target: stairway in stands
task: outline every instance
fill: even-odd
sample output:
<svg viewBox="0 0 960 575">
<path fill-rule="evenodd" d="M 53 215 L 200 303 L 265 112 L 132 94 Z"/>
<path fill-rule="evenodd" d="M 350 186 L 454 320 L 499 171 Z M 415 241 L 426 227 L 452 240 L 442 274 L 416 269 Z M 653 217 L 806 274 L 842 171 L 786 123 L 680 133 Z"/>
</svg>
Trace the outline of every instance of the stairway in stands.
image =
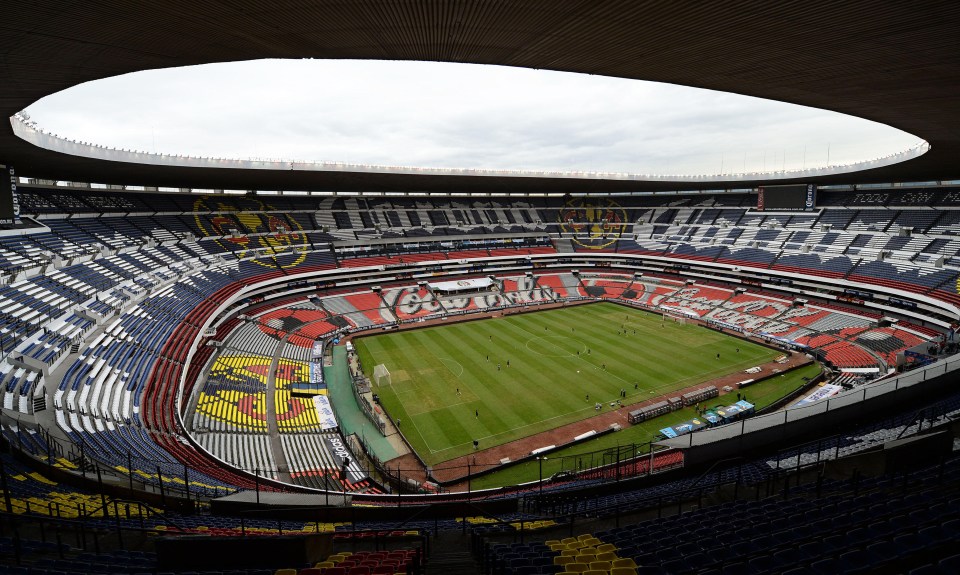
<svg viewBox="0 0 960 575">
<path fill-rule="evenodd" d="M 431 548 L 425 571 L 426 575 L 481 575 L 481 568 L 469 550 L 464 537 L 458 532 L 440 532 L 431 542 Z"/>
<path fill-rule="evenodd" d="M 553 241 L 555 248 L 558 253 L 571 253 L 575 252 L 571 239 L 561 238 L 555 238 Z"/>
</svg>

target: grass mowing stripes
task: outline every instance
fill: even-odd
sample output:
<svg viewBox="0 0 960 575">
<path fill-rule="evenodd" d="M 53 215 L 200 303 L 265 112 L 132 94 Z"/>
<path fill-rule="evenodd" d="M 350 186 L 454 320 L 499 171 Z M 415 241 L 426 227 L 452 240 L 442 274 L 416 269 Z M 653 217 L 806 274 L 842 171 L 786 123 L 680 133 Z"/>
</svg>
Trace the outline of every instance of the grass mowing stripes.
<svg viewBox="0 0 960 575">
<path fill-rule="evenodd" d="M 697 326 L 661 320 L 661 316 L 605 302 L 358 338 L 354 342 L 366 374 L 371 375 L 375 364 L 385 364 L 391 373 L 391 384 L 375 388 L 382 403 L 394 421 L 400 419 L 402 431 L 427 464 L 435 464 L 472 452 L 472 440 L 479 440 L 482 448 L 498 445 L 595 415 L 595 402 L 606 404 L 619 398 L 621 388 L 627 392 L 627 404 L 703 382 L 725 374 L 767 362 L 777 355 L 776 351 Z"/>
<path fill-rule="evenodd" d="M 647 444 L 656 438 L 660 429 L 692 418 L 697 415 L 693 407 L 687 407 L 638 424 L 625 427 L 620 432 L 609 434 L 551 453 L 542 466 L 543 477 L 549 477 L 558 471 L 577 471 L 595 464 L 608 463 L 598 457 L 594 461 L 589 455 L 579 456 L 600 450 L 633 444 L 637 444 L 639 453 L 647 453 Z M 821 371 L 820 364 L 812 363 L 777 377 L 773 377 L 753 385 L 745 390 L 750 402 L 761 409 L 807 385 L 807 380 L 816 377 Z M 540 468 L 535 460 L 506 467 L 474 479 L 472 485 L 474 489 L 483 489 L 529 482 L 539 479 Z M 703 403 L 706 408 L 729 405 L 738 400 L 735 391 Z"/>
</svg>

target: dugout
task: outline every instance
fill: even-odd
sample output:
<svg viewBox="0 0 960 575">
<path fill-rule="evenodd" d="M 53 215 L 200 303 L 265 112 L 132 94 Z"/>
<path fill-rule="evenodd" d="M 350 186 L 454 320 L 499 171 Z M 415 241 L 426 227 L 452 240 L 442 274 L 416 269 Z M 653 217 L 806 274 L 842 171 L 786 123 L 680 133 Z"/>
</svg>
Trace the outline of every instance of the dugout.
<svg viewBox="0 0 960 575">
<path fill-rule="evenodd" d="M 673 409 L 668 401 L 661 401 L 651 405 L 632 411 L 628 415 L 628 420 L 632 425 L 658 416 L 672 411 Z"/>
<path fill-rule="evenodd" d="M 706 400 L 714 398 L 719 396 L 719 389 L 715 386 L 709 386 L 690 392 L 681 395 L 684 406 L 688 406 L 696 404 Z"/>
</svg>

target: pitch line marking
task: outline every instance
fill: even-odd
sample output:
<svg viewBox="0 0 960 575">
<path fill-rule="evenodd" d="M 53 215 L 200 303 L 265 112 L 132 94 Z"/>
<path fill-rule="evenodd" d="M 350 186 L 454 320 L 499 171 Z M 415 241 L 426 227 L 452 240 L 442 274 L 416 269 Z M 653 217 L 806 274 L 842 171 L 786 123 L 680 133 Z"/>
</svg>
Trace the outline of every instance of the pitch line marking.
<svg viewBox="0 0 960 575">
<path fill-rule="evenodd" d="M 586 407 L 584 408 L 561 414 L 548 418 L 502 431 L 498 433 L 478 438 L 478 441 L 492 439 L 518 431 L 530 427 L 561 418 L 568 417 L 581 411 L 594 411 L 594 407 Z M 685 388 L 667 384 L 669 385 L 659 386 L 651 389 L 649 393 L 653 394 L 658 392 L 662 394 L 671 391 Z M 461 443 L 462 444 L 452 445 L 440 450 L 435 450 L 428 447 L 431 454 L 435 454 L 440 453 L 464 446 L 469 446 L 471 442 Z M 697 376 L 695 376 L 680 381 L 684 382 Z M 544 430 L 545 432 L 556 428 L 549 428 Z M 617 378 L 625 382 L 622 378 Z M 609 411 L 604 412 L 609 414 Z"/>
<path fill-rule="evenodd" d="M 574 353 L 568 351 L 556 344 L 551 342 L 548 338 L 561 338 L 567 340 L 571 340 L 580 343 L 581 347 L 580 351 L 584 352 L 588 349 L 585 343 L 578 339 L 573 337 L 557 335 L 550 335 L 546 336 L 535 336 L 528 339 L 525 343 L 525 347 L 530 351 L 538 355 L 545 357 L 574 357 Z M 541 340 L 564 353 L 561 355 L 550 355 L 536 350 L 530 347 L 530 343 L 536 340 Z"/>
<path fill-rule="evenodd" d="M 557 419 L 570 416 L 581 411 L 594 411 L 593 407 L 587 407 L 562 414 L 558 414 L 552 417 L 502 431 L 498 433 L 477 438 L 479 440 L 487 440 L 495 438 L 521 430 L 525 428 L 534 426 Z M 453 445 L 437 450 L 432 448 L 426 438 L 420 431 L 415 420 L 417 416 L 429 414 L 440 409 L 444 409 L 451 406 L 447 406 L 444 408 L 433 409 L 421 412 L 415 415 L 408 414 L 418 435 L 420 436 L 431 455 L 436 454 L 470 445 L 470 442 Z M 669 387 L 673 390 L 682 389 L 682 387 L 673 387 L 679 384 L 686 384 L 689 380 L 709 374 L 720 373 L 719 371 L 709 371 L 701 374 L 688 377 L 672 383 L 652 388 L 651 392 L 658 391 L 662 393 L 667 392 Z M 538 335 L 520 326 L 513 326 L 534 337 L 530 339 L 542 338 L 543 336 Z M 591 363 L 583 356 L 576 358 L 583 361 L 600 372 L 600 367 Z M 605 372 L 610 376 L 619 380 L 627 384 L 632 383 L 610 372 Z M 558 336 L 582 342 L 581 340 L 567 336 Z M 442 362 L 442 359 L 430 350 L 432 355 Z M 463 401 L 452 405 L 461 405 L 469 402 Z M 550 343 L 555 347 L 561 348 L 555 344 Z"/>
<path fill-rule="evenodd" d="M 595 411 L 594 406 L 590 406 L 569 412 L 557 415 L 531 423 L 522 425 L 502 431 L 498 433 L 477 438 L 479 440 L 485 440 L 494 438 L 508 434 L 529 427 L 560 418 L 564 418 L 582 411 Z M 459 447 L 471 445 L 470 441 L 448 447 L 440 450 L 435 450 L 431 449 L 431 454 L 441 453 Z M 556 427 L 544 429 L 544 432 L 556 429 Z M 582 421 L 583 420 L 577 420 L 573 422 Z M 606 413 L 610 413 L 609 409 Z"/>
<path fill-rule="evenodd" d="M 623 378 L 611 372 L 601 369 L 601 367 L 594 364 L 586 360 L 585 355 L 580 355 L 575 357 L 590 366 L 596 370 L 605 372 L 609 376 L 614 378 L 626 384 L 632 383 Z M 542 337 L 544 336 L 539 336 L 520 326 L 515 326 L 534 337 L 535 338 Z M 571 339 L 575 339 L 582 342 L 583 341 L 576 338 L 569 338 Z M 558 336 L 561 337 L 570 337 L 568 336 Z M 567 357 L 565 356 L 557 356 L 560 357 Z M 556 344 L 550 344 L 556 346 L 557 348 Z"/>
<path fill-rule="evenodd" d="M 439 361 L 459 379 L 461 378 L 464 372 L 464 368 L 462 364 L 456 360 L 451 358 L 447 358 L 436 356 Z M 458 373 L 446 362 L 453 362 L 459 369 L 459 373 Z"/>
</svg>

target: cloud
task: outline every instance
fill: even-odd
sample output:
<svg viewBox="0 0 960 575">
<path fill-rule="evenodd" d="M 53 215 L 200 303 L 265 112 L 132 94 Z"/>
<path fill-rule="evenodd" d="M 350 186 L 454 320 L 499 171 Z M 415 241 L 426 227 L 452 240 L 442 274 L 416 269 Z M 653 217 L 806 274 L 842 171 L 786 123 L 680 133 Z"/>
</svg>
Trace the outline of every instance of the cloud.
<svg viewBox="0 0 960 575">
<path fill-rule="evenodd" d="M 83 84 L 44 98 L 26 110 L 45 130 L 76 140 L 137 150 L 219 157 L 259 157 L 441 167 L 610 171 L 645 173 L 692 174 L 807 167 L 826 164 L 828 149 L 832 164 L 869 159 L 900 151 L 918 142 L 918 138 L 888 126 L 840 114 L 761 99 L 685 87 L 604 77 L 504 67 L 416 62 L 285 60 L 261 60 L 140 72 Z"/>
</svg>

